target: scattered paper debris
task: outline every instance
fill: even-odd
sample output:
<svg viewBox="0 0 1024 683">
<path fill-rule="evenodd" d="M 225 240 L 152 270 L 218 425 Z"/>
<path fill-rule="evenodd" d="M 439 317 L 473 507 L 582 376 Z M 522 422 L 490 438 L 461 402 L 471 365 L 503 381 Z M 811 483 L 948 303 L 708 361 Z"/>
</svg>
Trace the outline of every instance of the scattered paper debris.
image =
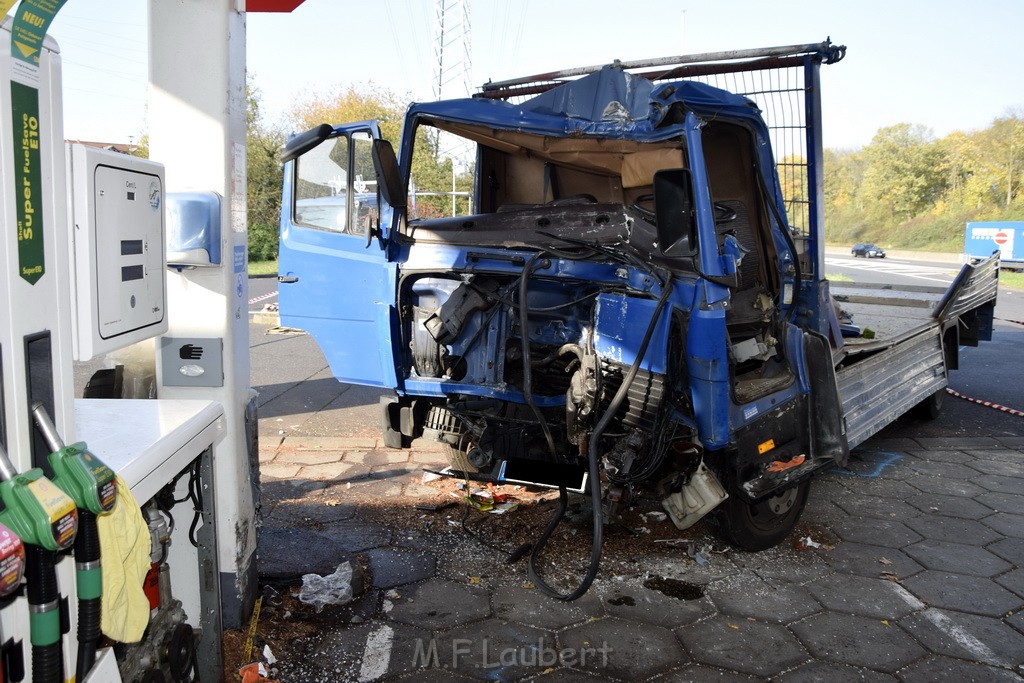
<svg viewBox="0 0 1024 683">
<path fill-rule="evenodd" d="M 313 605 L 318 613 L 327 605 L 345 605 L 353 599 L 352 580 L 352 565 L 347 561 L 339 565 L 335 572 L 326 576 L 320 576 L 316 574 L 307 574 L 302 576 L 302 586 L 299 593 L 299 599 L 302 603 Z"/>
<path fill-rule="evenodd" d="M 643 516 L 649 521 L 653 523 L 657 523 L 665 521 L 667 518 L 667 514 L 663 512 L 657 511 L 652 511 L 644 514 Z"/>
<path fill-rule="evenodd" d="M 263 651 L 263 657 L 267 664 L 271 666 L 277 662 L 277 658 L 273 654 L 269 646 L 265 644 Z M 265 673 L 262 675 L 266 675 Z"/>
</svg>

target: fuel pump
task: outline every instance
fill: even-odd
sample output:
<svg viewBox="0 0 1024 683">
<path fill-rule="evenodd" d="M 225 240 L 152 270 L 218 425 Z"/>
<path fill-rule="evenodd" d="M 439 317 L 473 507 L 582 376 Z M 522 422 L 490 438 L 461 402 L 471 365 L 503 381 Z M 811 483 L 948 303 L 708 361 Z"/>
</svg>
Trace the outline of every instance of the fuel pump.
<svg viewBox="0 0 1024 683">
<path fill-rule="evenodd" d="M 25 564 L 25 548 L 20 538 L 12 531 L 0 523 L 0 610 L 5 609 L 14 599 L 21 587 Z M 7 640 L 8 636 L 0 629 L 0 640 L 3 657 L 0 663 L 0 681 L 21 680 L 24 675 L 24 663 L 20 640 L 13 638 Z"/>
<path fill-rule="evenodd" d="M 25 560 L 25 550 L 21 539 L 12 531 L 0 522 L 0 601 L 17 592 L 20 587 L 24 572 Z"/>
<path fill-rule="evenodd" d="M 72 546 L 77 535 L 78 512 L 73 500 L 44 476 L 41 469 L 34 468 L 22 474 L 17 472 L 4 449 L 0 446 L 0 496 L 6 508 L 0 513 L 0 522 L 15 532 L 26 545 L 26 572 L 28 580 L 28 596 L 33 680 L 37 683 L 63 683 L 63 656 L 61 640 L 60 598 L 55 568 L 56 554 Z"/>
<path fill-rule="evenodd" d="M 53 483 L 73 500 L 78 509 L 79 527 L 74 546 L 78 608 L 78 651 L 76 663 L 76 680 L 83 680 L 94 664 L 97 646 L 101 633 L 101 608 L 102 582 L 99 533 L 96 520 L 97 516 L 111 511 L 117 502 L 115 474 L 81 442 L 65 446 L 43 405 L 36 402 L 32 407 L 32 414 L 36 425 L 52 452 L 48 458 L 55 475 Z"/>
</svg>

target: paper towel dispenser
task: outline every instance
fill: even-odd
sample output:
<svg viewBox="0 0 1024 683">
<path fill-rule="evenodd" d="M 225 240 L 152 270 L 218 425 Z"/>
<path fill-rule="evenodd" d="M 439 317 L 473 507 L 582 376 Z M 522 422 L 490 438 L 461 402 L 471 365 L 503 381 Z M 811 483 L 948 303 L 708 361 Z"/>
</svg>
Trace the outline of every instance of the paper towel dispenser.
<svg viewBox="0 0 1024 683">
<path fill-rule="evenodd" d="M 174 192 L 166 194 L 167 219 L 167 263 L 169 267 L 219 266 L 221 262 L 221 196 L 214 192 Z"/>
</svg>

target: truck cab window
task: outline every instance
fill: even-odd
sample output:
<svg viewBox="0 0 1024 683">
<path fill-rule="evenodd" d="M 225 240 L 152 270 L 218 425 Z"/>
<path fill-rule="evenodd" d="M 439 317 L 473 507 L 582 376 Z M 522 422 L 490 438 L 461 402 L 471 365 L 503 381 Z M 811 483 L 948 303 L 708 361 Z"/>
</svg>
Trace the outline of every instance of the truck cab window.
<svg viewBox="0 0 1024 683">
<path fill-rule="evenodd" d="M 293 209 L 294 222 L 302 226 L 344 233 L 348 225 L 348 200 L 349 142 L 347 137 L 342 136 L 326 140 L 296 161 L 295 201 Z"/>
<path fill-rule="evenodd" d="M 428 125 L 421 125 L 416 128 L 408 201 L 408 220 L 418 220 L 467 215 L 474 213 L 473 189 L 477 150 L 476 143 L 467 138 L 443 131 Z"/>
</svg>

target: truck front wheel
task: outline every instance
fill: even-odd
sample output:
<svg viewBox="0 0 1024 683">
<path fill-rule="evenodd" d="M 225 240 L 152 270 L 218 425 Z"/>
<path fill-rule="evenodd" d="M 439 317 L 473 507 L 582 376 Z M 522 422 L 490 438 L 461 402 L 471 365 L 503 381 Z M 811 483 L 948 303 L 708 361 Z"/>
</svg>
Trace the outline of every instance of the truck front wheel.
<svg viewBox="0 0 1024 683">
<path fill-rule="evenodd" d="M 727 542 L 743 550 L 760 551 L 777 545 L 791 532 L 797 523 L 808 498 L 811 481 L 805 481 L 777 495 L 752 505 L 735 491 L 717 508 L 709 520 L 717 535 Z"/>
</svg>

